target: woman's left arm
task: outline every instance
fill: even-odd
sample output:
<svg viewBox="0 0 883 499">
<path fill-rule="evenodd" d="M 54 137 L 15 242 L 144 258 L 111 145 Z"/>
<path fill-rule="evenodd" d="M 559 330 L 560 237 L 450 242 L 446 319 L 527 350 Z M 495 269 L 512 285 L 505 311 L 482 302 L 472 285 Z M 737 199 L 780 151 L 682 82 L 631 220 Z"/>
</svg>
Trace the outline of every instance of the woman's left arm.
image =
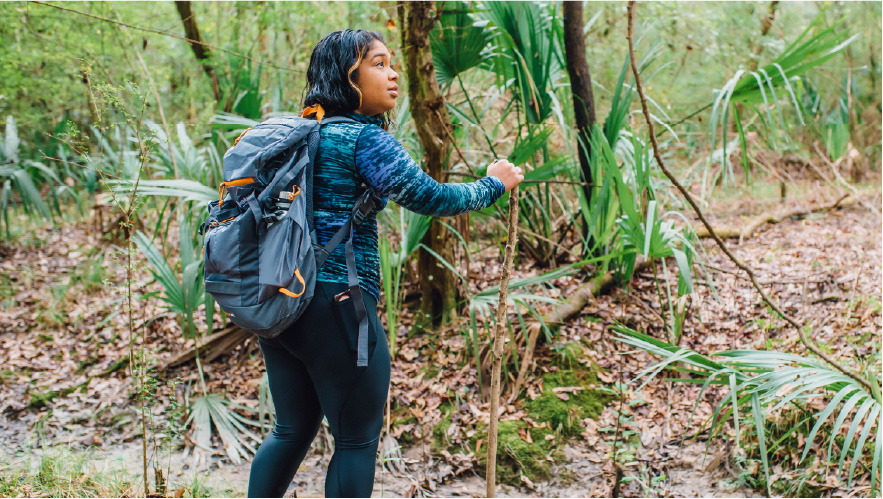
<svg viewBox="0 0 883 499">
<path fill-rule="evenodd" d="M 496 201 L 505 191 L 505 186 L 501 180 L 494 176 L 488 176 L 473 182 L 463 183 L 439 183 L 423 171 L 413 160 L 401 144 L 389 133 L 374 125 L 370 125 L 363 128 L 358 139 L 356 151 L 356 164 L 359 171 L 368 183 L 380 195 L 387 197 L 406 209 L 423 215 L 436 216 L 453 216 L 488 207 Z"/>
</svg>

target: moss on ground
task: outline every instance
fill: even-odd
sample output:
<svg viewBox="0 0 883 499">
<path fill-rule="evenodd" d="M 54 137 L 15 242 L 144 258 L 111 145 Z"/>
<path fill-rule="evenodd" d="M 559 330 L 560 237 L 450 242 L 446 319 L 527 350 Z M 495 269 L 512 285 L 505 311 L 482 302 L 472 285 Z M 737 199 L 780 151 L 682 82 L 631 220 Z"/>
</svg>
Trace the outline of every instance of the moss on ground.
<svg viewBox="0 0 883 499">
<path fill-rule="evenodd" d="M 441 371 L 441 367 L 433 364 L 425 364 L 421 369 L 421 371 L 426 373 L 424 379 L 431 379 L 436 378 L 440 371 Z"/>
<path fill-rule="evenodd" d="M 416 421 L 415 417 L 409 411 L 407 406 L 397 406 L 392 411 L 391 425 L 400 425 L 414 424 Z M 406 431 L 399 436 L 399 440 L 400 440 L 406 443 L 411 443 L 413 439 L 412 435 Z"/>
<path fill-rule="evenodd" d="M 547 440 L 545 436 L 555 433 L 547 428 L 527 428 L 527 424 L 523 421 L 500 421 L 498 425 L 497 460 L 497 477 L 501 482 L 516 486 L 523 484 L 520 478 L 522 474 L 532 481 L 551 479 L 551 462 L 546 457 L 550 455 L 555 460 L 563 458 L 563 452 L 555 445 L 556 439 Z M 483 423 L 478 423 L 474 434 L 469 440 L 470 447 L 474 450 L 479 438 L 482 438 L 482 446 L 476 456 L 478 463 L 477 470 L 481 476 L 486 476 L 487 454 L 487 426 Z M 530 432 L 532 443 L 526 442 L 520 435 L 520 431 Z"/>
<path fill-rule="evenodd" d="M 538 422 L 548 421 L 554 430 L 561 426 L 562 433 L 568 436 L 575 436 L 581 433 L 581 420 L 585 418 L 597 418 L 613 397 L 597 389 L 599 382 L 595 373 L 596 366 L 589 368 L 578 361 L 584 356 L 580 343 L 574 342 L 567 344 L 560 348 L 553 364 L 554 371 L 543 374 L 543 392 L 538 398 L 525 402 L 525 408 L 529 415 Z M 560 387 L 583 387 L 584 389 L 574 392 L 565 392 L 569 400 L 564 400 L 553 390 Z"/>
<path fill-rule="evenodd" d="M 585 366 L 585 353 L 580 342 L 572 342 L 557 348 L 552 360 L 552 371 L 543 374 L 543 392 L 537 399 L 524 401 L 524 407 L 530 418 L 538 423 L 549 423 L 539 428 L 529 428 L 526 421 L 500 421 L 498 428 L 498 479 L 503 483 L 518 486 L 522 484 L 521 474 L 534 482 L 551 479 L 553 463 L 547 456 L 556 461 L 564 459 L 560 444 L 563 438 L 579 435 L 582 431 L 581 420 L 585 418 L 597 418 L 613 397 L 598 389 L 601 385 L 596 376 L 598 365 Z M 437 454 L 444 450 L 452 453 L 461 451 L 460 446 L 451 444 L 446 434 L 452 423 L 453 408 L 449 401 L 438 408 L 445 416 L 432 430 L 432 452 Z M 482 439 L 482 445 L 476 453 L 477 464 L 476 469 L 482 476 L 486 476 L 487 439 L 487 425 L 479 421 L 467 441 L 469 448 L 475 451 L 478 440 Z M 560 387 L 583 387 L 575 392 L 566 392 L 568 400 L 563 400 L 553 389 Z M 394 415 L 402 411 L 409 415 L 406 407 L 394 411 Z M 532 443 L 528 443 L 522 436 L 529 433 Z M 557 475 L 565 481 L 569 478 L 564 475 Z"/>
<path fill-rule="evenodd" d="M 453 408 L 451 403 L 447 402 L 441 405 L 438 410 L 445 414 L 441 421 L 433 427 L 432 433 L 431 448 L 432 452 L 437 454 L 444 450 L 451 452 L 455 452 L 460 448 L 452 444 L 449 440 L 446 434 L 452 423 Z"/>
</svg>

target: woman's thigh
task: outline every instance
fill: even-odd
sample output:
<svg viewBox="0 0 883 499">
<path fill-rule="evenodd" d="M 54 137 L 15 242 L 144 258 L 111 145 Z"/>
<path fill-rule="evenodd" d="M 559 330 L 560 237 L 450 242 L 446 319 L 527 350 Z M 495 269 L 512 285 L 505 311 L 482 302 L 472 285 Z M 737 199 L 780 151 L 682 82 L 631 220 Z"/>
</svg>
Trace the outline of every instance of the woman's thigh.
<svg viewBox="0 0 883 499">
<path fill-rule="evenodd" d="M 269 340 L 259 337 L 259 342 L 265 361 L 269 383 L 269 387 L 275 409 L 277 429 L 282 433 L 298 433 L 314 427 L 318 430 L 317 421 L 321 421 L 322 413 L 319 399 L 310 375 L 304 363 L 285 347 L 283 343 L 275 339 Z"/>
<path fill-rule="evenodd" d="M 333 296 L 347 289 L 345 284 L 329 283 L 318 281 L 312 303 L 294 325 L 279 336 L 280 341 L 301 359 L 310 375 L 323 411 L 329 422 L 336 441 L 356 441 L 375 438 L 380 433 L 390 377 L 390 358 L 386 335 L 376 309 L 376 301 L 369 293 L 362 292 L 368 315 L 368 366 L 356 367 L 358 321 L 351 298 L 336 303 Z"/>
</svg>

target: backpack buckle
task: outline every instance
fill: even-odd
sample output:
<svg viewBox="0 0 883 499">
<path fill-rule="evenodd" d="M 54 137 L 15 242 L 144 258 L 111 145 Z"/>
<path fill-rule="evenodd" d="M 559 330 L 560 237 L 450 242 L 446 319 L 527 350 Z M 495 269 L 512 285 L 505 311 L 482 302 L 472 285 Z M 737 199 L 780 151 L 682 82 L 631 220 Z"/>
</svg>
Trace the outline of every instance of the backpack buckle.
<svg viewBox="0 0 883 499">
<path fill-rule="evenodd" d="M 367 212 L 360 209 L 356 209 L 353 211 L 352 218 L 353 222 L 357 225 L 361 224 L 366 218 L 368 214 Z"/>
<path fill-rule="evenodd" d="M 370 190 L 366 190 L 358 199 L 352 211 L 352 219 L 355 224 L 358 225 L 362 223 L 373 208 L 375 203 L 374 202 L 373 196 Z"/>
</svg>

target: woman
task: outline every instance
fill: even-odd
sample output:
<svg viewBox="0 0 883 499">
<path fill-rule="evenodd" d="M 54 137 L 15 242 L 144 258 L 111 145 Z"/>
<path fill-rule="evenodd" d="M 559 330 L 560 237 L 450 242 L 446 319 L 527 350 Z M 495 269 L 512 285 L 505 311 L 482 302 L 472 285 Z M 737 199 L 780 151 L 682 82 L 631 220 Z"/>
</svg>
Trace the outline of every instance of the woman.
<svg viewBox="0 0 883 499">
<path fill-rule="evenodd" d="M 303 106 L 317 117 L 347 116 L 356 122 L 329 123 L 321 128 L 314 173 L 314 216 L 319 245 L 324 245 L 347 220 L 364 183 L 372 187 L 381 200 L 356 230 L 353 243 L 361 288 L 369 318 L 369 365 L 360 368 L 355 363 L 358 321 L 351 299 L 347 299 L 347 274 L 344 245 L 339 245 L 319 272 L 313 300 L 298 321 L 274 340 L 260 339 L 276 413 L 275 427 L 258 449 L 251 466 L 248 497 L 283 497 L 325 416 L 330 424 L 335 449 L 326 476 L 325 497 L 370 497 L 373 488 L 375 463 L 390 378 L 390 355 L 385 332 L 376 311 L 380 285 L 376 215 L 391 199 L 404 208 L 426 215 L 451 216 L 485 208 L 523 180 L 521 170 L 506 160 L 497 160 L 488 167 L 488 176 L 472 183 L 438 183 L 421 170 L 387 130 L 398 93 L 396 72 L 392 69 L 389 51 L 378 32 L 344 30 L 329 34 L 314 47 L 307 72 L 308 90 Z"/>
</svg>

